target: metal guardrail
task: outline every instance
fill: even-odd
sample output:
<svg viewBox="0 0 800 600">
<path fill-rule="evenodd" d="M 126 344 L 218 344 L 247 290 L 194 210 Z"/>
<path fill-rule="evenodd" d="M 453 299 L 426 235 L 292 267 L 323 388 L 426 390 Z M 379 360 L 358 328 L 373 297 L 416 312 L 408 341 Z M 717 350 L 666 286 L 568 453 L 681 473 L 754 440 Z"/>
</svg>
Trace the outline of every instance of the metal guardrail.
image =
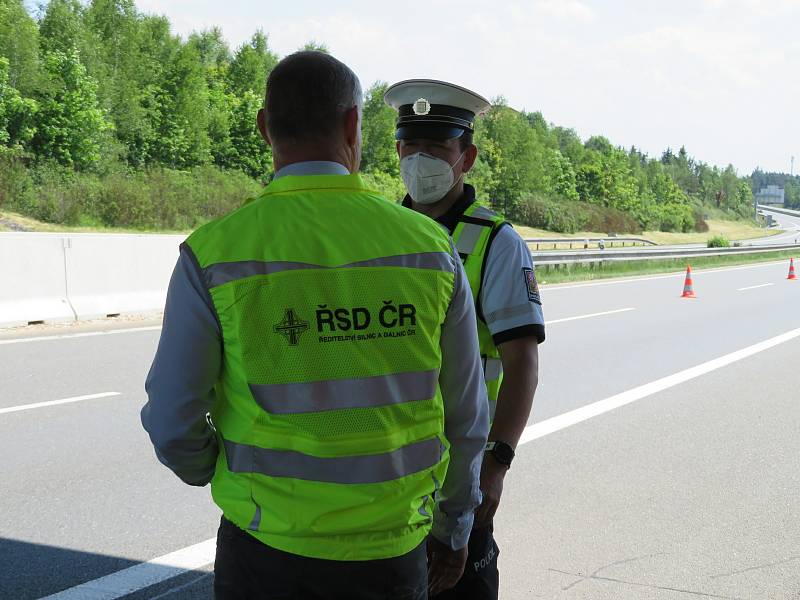
<svg viewBox="0 0 800 600">
<path fill-rule="evenodd" d="M 623 248 L 629 241 L 633 247 L 639 244 L 643 246 L 649 245 L 654 246 L 658 244 L 644 238 L 632 237 L 628 237 L 608 236 L 603 238 L 525 238 L 524 241 L 530 245 L 536 244 L 536 250 L 540 250 L 540 246 L 545 247 L 553 243 L 553 250 L 559 244 L 569 244 L 571 249 L 573 244 L 580 248 L 588 249 L 589 244 L 595 244 L 602 249 L 605 246 L 614 247 L 615 242 Z"/>
<path fill-rule="evenodd" d="M 547 265 L 593 263 L 640 260 L 649 260 L 711 256 L 722 256 L 730 254 L 746 254 L 772 252 L 794 249 L 800 250 L 800 244 L 772 244 L 774 245 L 750 246 L 745 246 L 726 248 L 669 248 L 630 250 L 578 251 L 558 253 L 552 251 L 540 252 L 531 251 L 531 255 L 535 265 Z"/>
<path fill-rule="evenodd" d="M 757 205 L 757 208 L 760 210 L 764 209 L 770 211 L 776 212 L 790 216 L 800 217 L 800 211 L 788 209 L 781 207 L 777 207 L 766 205 Z"/>
</svg>

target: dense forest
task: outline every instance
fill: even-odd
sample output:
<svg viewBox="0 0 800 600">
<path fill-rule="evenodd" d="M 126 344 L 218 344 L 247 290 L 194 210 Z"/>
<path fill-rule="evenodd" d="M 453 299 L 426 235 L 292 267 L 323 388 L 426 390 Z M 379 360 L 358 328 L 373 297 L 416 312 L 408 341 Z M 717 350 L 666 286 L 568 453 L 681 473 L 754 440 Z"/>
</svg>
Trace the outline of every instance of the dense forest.
<svg viewBox="0 0 800 600">
<path fill-rule="evenodd" d="M 0 208 L 56 223 L 159 229 L 186 229 L 231 210 L 260 189 L 271 176 L 271 154 L 255 129 L 255 114 L 262 103 L 267 73 L 279 60 L 262 31 L 233 51 L 218 28 L 194 33 L 185 40 L 173 34 L 167 18 L 140 13 L 132 0 L 52 0 L 31 15 L 20 0 L 0 0 Z M 746 218 L 752 214 L 753 190 L 778 180 L 787 187 L 787 199 L 800 205 L 800 178 L 756 171 L 751 178 L 738 176 L 732 165 L 722 169 L 691 158 L 683 147 L 651 158 L 634 147 L 624 150 L 600 135 L 582 141 L 575 131 L 548 123 L 540 113 L 514 110 L 497 97 L 492 110 L 478 121 L 475 140 L 480 150 L 479 161 L 470 176 L 480 199 L 520 223 L 565 232 L 584 230 L 624 232 L 658 229 L 666 231 L 705 231 L 707 217 Z M 383 104 L 384 82 L 374 82 L 365 92 L 362 171 L 370 184 L 394 200 L 404 195 L 394 145 L 394 112 Z M 326 50 L 312 41 L 305 47 Z"/>
</svg>

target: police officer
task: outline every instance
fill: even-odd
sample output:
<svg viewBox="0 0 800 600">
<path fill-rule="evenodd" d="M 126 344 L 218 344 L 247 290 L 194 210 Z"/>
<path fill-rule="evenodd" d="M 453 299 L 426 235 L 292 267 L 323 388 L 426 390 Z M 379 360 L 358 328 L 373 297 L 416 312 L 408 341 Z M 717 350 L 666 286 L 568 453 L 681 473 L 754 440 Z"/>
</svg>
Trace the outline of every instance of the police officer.
<svg viewBox="0 0 800 600">
<path fill-rule="evenodd" d="M 264 109 L 258 113 L 258 127 L 273 151 L 275 178 L 257 199 L 195 231 L 183 245 L 169 288 L 160 343 L 146 383 L 149 400 L 140 414 L 160 460 L 191 486 L 211 484 L 212 496 L 223 512 L 217 540 L 215 594 L 221 599 L 272 598 L 419 599 L 455 584 L 463 572 L 474 509 L 480 503 L 479 470 L 488 428 L 474 311 L 465 274 L 447 234 L 430 220 L 383 199 L 367 189 L 357 173 L 360 164 L 362 95 L 359 81 L 348 67 L 323 52 L 300 52 L 283 59 L 269 75 Z M 429 533 L 430 579 L 427 575 L 426 542 Z"/>
<path fill-rule="evenodd" d="M 492 423 L 481 471 L 481 487 L 483 498 L 470 539 L 466 572 L 458 585 L 436 598 L 481 599 L 498 598 L 497 546 L 493 536 L 493 517 L 500 501 L 504 478 L 513 460 L 516 446 L 528 420 L 538 379 L 538 345 L 544 341 L 545 333 L 541 302 L 530 253 L 525 243 L 502 216 L 475 202 L 475 189 L 464 182 L 464 177 L 475 164 L 478 150 L 473 143 L 474 117 L 490 108 L 489 102 L 474 92 L 446 82 L 419 79 L 400 82 L 387 88 L 384 101 L 398 111 L 396 137 L 402 177 L 408 193 L 402 204 L 434 219 L 450 232 L 466 269 L 478 317 L 478 330 Z M 470 361 L 472 356 L 465 354 L 464 359 Z"/>
</svg>

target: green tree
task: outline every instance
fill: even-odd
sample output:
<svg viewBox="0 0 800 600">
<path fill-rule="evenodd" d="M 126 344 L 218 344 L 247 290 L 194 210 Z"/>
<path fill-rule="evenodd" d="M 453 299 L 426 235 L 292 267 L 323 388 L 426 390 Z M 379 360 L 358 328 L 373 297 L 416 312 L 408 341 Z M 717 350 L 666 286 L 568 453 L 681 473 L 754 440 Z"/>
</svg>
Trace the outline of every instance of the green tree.
<svg viewBox="0 0 800 600">
<path fill-rule="evenodd" d="M 39 24 L 40 46 L 43 52 L 61 51 L 68 54 L 74 48 L 81 48 L 83 44 L 84 32 L 82 18 L 82 9 L 78 0 L 50 0 L 46 7 L 45 12 Z"/>
<path fill-rule="evenodd" d="M 261 96 L 248 90 L 238 97 L 231 95 L 229 99 L 231 112 L 229 133 L 230 139 L 229 152 L 217 161 L 220 166 L 229 169 L 237 169 L 258 180 L 266 182 L 272 172 L 272 157 L 271 150 L 261 136 L 256 124 L 256 116 L 263 103 Z"/>
<path fill-rule="evenodd" d="M 232 59 L 230 49 L 222 34 L 222 30 L 218 27 L 213 28 L 199 32 L 194 32 L 189 36 L 188 43 L 196 49 L 200 61 L 203 67 L 213 75 L 220 70 L 227 68 Z"/>
<path fill-rule="evenodd" d="M 577 133 L 572 129 L 567 129 L 560 127 L 556 127 L 552 129 L 552 135 L 555 139 L 559 150 L 570 162 L 573 166 L 573 168 L 581 162 L 584 151 L 584 145 Z"/>
<path fill-rule="evenodd" d="M 579 195 L 576 186 L 576 175 L 571 162 L 557 149 L 551 151 L 548 156 L 548 169 L 552 186 L 552 193 L 558 196 L 571 200 L 579 200 Z"/>
<path fill-rule="evenodd" d="M 365 94 L 362 123 L 362 157 L 361 170 L 367 173 L 383 172 L 391 177 L 399 177 L 399 161 L 395 147 L 395 125 L 397 116 L 394 110 L 385 103 L 383 98 L 387 88 L 387 83 L 379 81 L 372 85 Z"/>
<path fill-rule="evenodd" d="M 18 91 L 9 84 L 9 62 L 5 57 L 0 57 L 0 152 L 4 147 L 21 151 L 31 140 L 35 132 L 34 120 L 37 110 L 37 103 L 31 99 L 22 98 Z"/>
<path fill-rule="evenodd" d="M 228 82 L 229 88 L 235 95 L 240 95 L 249 90 L 256 95 L 263 97 L 265 91 L 267 75 L 278 62 L 278 56 L 269 49 L 267 36 L 259 29 L 248 43 L 242 45 L 237 51 L 231 63 L 228 73 Z"/>
<path fill-rule="evenodd" d="M 489 181 L 489 188 L 484 190 L 495 207 L 512 217 L 516 215 L 523 197 L 535 191 L 549 192 L 551 185 L 546 169 L 546 150 L 537 137 L 524 115 L 506 106 L 504 99 L 500 98 L 481 120 L 476 128 L 476 144 L 479 148 L 487 150 L 479 154 L 479 160 L 484 162 L 492 172 L 493 176 Z"/>
<path fill-rule="evenodd" d="M 790 208 L 800 208 L 800 176 L 795 176 L 787 178 L 784 185 L 785 195 L 785 205 Z"/>
<path fill-rule="evenodd" d="M 306 51 L 314 51 L 321 52 L 326 54 L 330 54 L 329 49 L 326 44 L 318 42 L 316 40 L 312 40 L 305 43 L 299 50 Z"/>
<path fill-rule="evenodd" d="M 26 11 L 22 0 L 0 0 L 0 55 L 6 58 L 9 62 L 8 73 L 9 84 L 20 92 L 23 97 L 30 97 L 38 90 L 41 85 L 39 62 L 39 49 L 38 29 L 35 22 Z"/>
<path fill-rule="evenodd" d="M 154 158 L 162 164 L 175 168 L 185 168 L 210 162 L 211 158 L 210 142 L 207 131 L 208 121 L 208 89 L 197 51 L 193 46 L 183 44 L 177 51 L 165 68 L 163 75 L 164 80 L 157 94 L 157 103 L 160 109 L 160 120 L 158 126 L 160 144 L 154 148 Z"/>
<path fill-rule="evenodd" d="M 77 51 L 73 49 L 69 54 L 55 51 L 45 56 L 45 69 L 49 79 L 49 85 L 39 100 L 38 125 L 31 146 L 39 157 L 53 159 L 64 165 L 84 169 L 91 166 L 100 159 L 100 151 L 105 135 L 112 127 L 98 105 L 96 81 L 87 75 L 85 67 L 80 62 Z"/>
</svg>

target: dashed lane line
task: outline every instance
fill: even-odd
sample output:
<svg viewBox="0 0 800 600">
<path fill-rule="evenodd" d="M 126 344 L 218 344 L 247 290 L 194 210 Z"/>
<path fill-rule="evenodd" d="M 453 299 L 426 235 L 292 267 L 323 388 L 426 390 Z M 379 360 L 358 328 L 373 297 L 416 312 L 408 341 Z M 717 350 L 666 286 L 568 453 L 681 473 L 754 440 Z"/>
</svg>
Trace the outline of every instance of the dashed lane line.
<svg viewBox="0 0 800 600">
<path fill-rule="evenodd" d="M 76 338 L 102 336 L 160 330 L 162 327 L 158 325 L 156 326 L 151 326 L 100 331 L 85 332 L 79 333 L 44 336 L 7 339 L 0 340 L 0 345 L 4 345 L 39 342 Z"/>
<path fill-rule="evenodd" d="M 743 291 L 762 288 L 775 285 L 773 284 L 775 283 L 767 283 L 763 284 L 744 287 L 742 288 L 738 288 L 737 291 Z"/>
<path fill-rule="evenodd" d="M 625 308 L 589 314 L 545 321 L 547 326 L 557 323 L 572 321 L 620 313 L 636 310 L 633 306 L 629 308 Z"/>
<path fill-rule="evenodd" d="M 119 392 L 104 392 L 94 394 L 72 397 L 58 400 L 35 403 L 3 408 L 0 408 L 0 415 L 3 414 L 11 413 L 48 407 L 72 403 L 109 397 L 118 396 L 122 394 Z"/>
</svg>

